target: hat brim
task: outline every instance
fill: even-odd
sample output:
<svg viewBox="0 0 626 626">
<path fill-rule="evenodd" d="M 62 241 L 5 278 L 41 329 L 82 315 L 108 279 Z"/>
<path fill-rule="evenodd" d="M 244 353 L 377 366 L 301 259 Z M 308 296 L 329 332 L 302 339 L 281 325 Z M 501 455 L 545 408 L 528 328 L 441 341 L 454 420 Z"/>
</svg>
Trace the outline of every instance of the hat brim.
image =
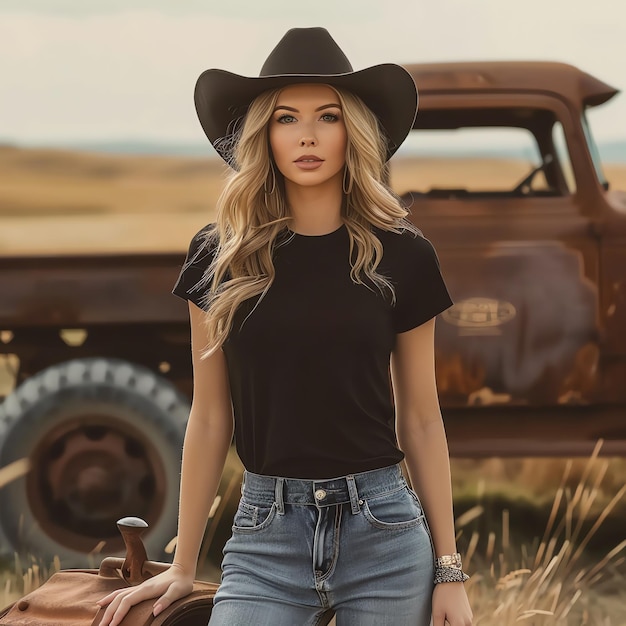
<svg viewBox="0 0 626 626">
<path fill-rule="evenodd" d="M 203 72 L 197 80 L 194 96 L 196 110 L 203 130 L 222 158 L 228 161 L 230 155 L 222 153 L 217 142 L 232 132 L 233 122 L 245 114 L 252 100 L 265 91 L 299 83 L 318 83 L 346 89 L 359 96 L 378 118 L 388 138 L 388 159 L 395 153 L 413 127 L 418 105 L 418 92 L 412 77 L 406 69 L 397 64 L 381 64 L 361 70 L 344 74 L 322 75 L 285 75 L 254 77 L 247 77 L 218 69 L 210 69 Z"/>
</svg>

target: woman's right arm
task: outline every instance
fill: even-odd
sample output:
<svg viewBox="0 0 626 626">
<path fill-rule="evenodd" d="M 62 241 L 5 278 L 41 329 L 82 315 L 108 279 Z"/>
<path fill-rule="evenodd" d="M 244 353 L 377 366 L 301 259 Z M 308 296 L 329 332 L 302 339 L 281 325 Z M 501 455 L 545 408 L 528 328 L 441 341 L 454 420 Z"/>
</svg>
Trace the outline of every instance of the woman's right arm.
<svg viewBox="0 0 626 626">
<path fill-rule="evenodd" d="M 167 571 L 152 578 L 138 586 L 114 592 L 99 601 L 102 606 L 109 604 L 101 622 L 101 626 L 116 626 L 124 617 L 132 605 L 151 598 L 156 598 L 153 611 L 156 616 L 174 601 L 190 593 L 195 576 L 198 556 L 210 509 L 217 493 L 226 457 L 233 436 L 233 415 L 224 352 L 220 349 L 202 361 L 200 355 L 206 344 L 202 310 L 194 304 L 189 302 L 194 390 L 192 404 L 183 446 L 177 545 L 172 566 Z"/>
<path fill-rule="evenodd" d="M 233 419 L 226 364 L 223 352 L 220 348 L 206 360 L 200 360 L 200 354 L 207 342 L 202 319 L 203 312 L 194 303 L 189 303 L 191 324 L 193 374 L 194 382 L 193 399 L 184 441 L 181 480 L 179 520 L 177 545 L 173 564 L 194 577 L 196 571 L 198 555 L 209 512 L 218 489 L 226 457 L 233 435 Z"/>
</svg>

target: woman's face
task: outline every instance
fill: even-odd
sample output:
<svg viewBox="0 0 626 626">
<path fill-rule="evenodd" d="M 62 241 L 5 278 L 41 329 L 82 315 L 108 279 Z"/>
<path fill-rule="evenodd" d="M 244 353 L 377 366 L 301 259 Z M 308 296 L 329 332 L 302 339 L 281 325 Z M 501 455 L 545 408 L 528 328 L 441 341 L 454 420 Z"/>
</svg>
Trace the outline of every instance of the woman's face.
<svg viewBox="0 0 626 626">
<path fill-rule="evenodd" d="M 311 187 L 327 183 L 335 183 L 341 185 L 345 160 L 347 137 L 343 114 L 336 92 L 328 85 L 308 84 L 295 84 L 281 90 L 269 124 L 269 141 L 276 165 L 285 178 L 286 185 L 293 184 L 305 187 Z"/>
</svg>

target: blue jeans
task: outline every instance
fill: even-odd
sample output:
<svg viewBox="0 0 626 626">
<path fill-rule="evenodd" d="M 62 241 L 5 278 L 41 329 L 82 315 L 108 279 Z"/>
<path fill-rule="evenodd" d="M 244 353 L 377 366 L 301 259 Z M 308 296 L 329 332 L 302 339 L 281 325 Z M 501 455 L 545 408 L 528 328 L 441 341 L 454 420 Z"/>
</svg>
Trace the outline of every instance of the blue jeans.
<svg viewBox="0 0 626 626">
<path fill-rule="evenodd" d="M 327 480 L 309 480 L 263 476 L 245 471 L 241 498 L 234 520 L 231 537 L 224 547 L 221 585 L 217 593 L 209 626 L 325 626 L 336 613 L 337 626 L 426 626 L 430 623 L 434 568 L 434 554 L 430 535 L 419 499 L 406 483 L 399 465 Z"/>
</svg>

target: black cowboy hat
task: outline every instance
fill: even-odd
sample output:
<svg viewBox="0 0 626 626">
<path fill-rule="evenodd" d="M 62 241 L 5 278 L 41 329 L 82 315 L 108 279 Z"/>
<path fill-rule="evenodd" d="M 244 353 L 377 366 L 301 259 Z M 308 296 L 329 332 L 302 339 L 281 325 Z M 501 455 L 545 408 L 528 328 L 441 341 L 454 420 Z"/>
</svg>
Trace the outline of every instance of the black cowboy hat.
<svg viewBox="0 0 626 626">
<path fill-rule="evenodd" d="M 411 130 L 417 112 L 418 96 L 414 81 L 406 69 L 397 64 L 381 64 L 354 72 L 351 63 L 325 28 L 311 28 L 295 28 L 288 31 L 267 58 L 258 77 L 246 77 L 218 69 L 210 69 L 203 72 L 197 80 L 194 94 L 196 110 L 201 124 L 207 136 L 218 152 L 228 163 L 232 162 L 229 150 L 219 141 L 232 133 L 235 123 L 244 116 L 250 103 L 262 92 L 296 83 L 320 83 L 347 89 L 361 98 L 377 117 L 387 137 L 387 159 L 392 156 Z"/>
</svg>

